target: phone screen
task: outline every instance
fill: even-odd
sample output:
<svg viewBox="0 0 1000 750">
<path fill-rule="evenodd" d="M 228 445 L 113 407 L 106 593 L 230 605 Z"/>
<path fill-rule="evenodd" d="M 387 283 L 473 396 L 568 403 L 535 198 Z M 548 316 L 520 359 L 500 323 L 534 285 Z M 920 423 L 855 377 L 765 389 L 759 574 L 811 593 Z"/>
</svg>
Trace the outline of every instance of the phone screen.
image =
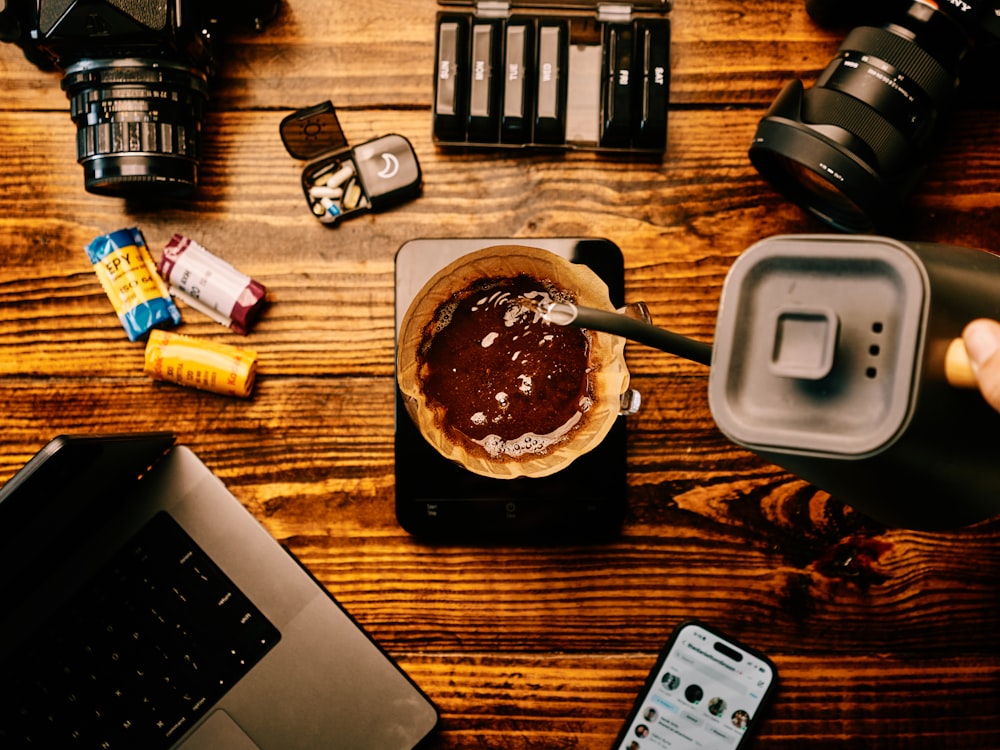
<svg viewBox="0 0 1000 750">
<path fill-rule="evenodd" d="M 644 688 L 614 745 L 614 750 L 685 750 L 692 748 L 734 749 L 740 746 L 775 682 L 776 668 L 766 657 L 699 623 L 689 622 L 681 625 L 675 632 L 651 673 Z"/>
</svg>

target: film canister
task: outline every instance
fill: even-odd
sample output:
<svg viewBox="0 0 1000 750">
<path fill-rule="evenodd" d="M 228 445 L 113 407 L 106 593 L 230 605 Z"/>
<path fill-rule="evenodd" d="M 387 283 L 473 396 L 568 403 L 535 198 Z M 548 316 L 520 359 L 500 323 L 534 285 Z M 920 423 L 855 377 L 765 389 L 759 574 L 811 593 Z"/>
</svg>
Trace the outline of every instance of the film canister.
<svg viewBox="0 0 1000 750">
<path fill-rule="evenodd" d="M 118 230 L 109 234 L 96 237 L 85 249 L 93 268 L 131 342 L 141 339 L 154 327 L 165 324 L 176 325 L 181 322 L 181 314 L 157 272 L 141 232 L 138 228 Z"/>
<path fill-rule="evenodd" d="M 145 351 L 144 372 L 152 378 L 219 394 L 246 398 L 251 395 L 255 380 L 257 361 L 257 351 L 159 330 L 150 331 Z"/>
<path fill-rule="evenodd" d="M 169 291 L 186 304 L 244 336 L 259 317 L 265 304 L 266 288 L 262 284 L 241 272 L 194 241 L 180 234 L 175 234 L 164 248 L 158 267 L 159 274 L 170 286 Z"/>
</svg>

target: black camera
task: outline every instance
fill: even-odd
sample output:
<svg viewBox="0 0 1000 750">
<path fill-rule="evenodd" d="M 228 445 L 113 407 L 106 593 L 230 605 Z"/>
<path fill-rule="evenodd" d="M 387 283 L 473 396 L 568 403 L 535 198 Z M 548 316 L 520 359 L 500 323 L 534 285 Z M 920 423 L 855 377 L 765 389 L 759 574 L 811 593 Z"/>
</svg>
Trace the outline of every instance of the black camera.
<svg viewBox="0 0 1000 750">
<path fill-rule="evenodd" d="M 995 71 L 1000 35 L 1000 0 L 807 0 L 806 9 L 814 20 L 826 26 L 856 25 L 841 45 L 838 56 L 824 69 L 813 88 L 806 90 L 798 79 L 787 84 L 759 124 L 749 152 L 751 164 L 785 196 L 839 230 L 860 232 L 889 227 L 906 197 L 912 192 L 941 133 L 941 125 L 955 105 L 960 78 L 971 65 Z"/>
<path fill-rule="evenodd" d="M 77 155 L 85 173 L 85 188 L 92 193 L 116 195 L 186 195 L 196 187 L 202 122 L 208 91 L 208 81 L 217 67 L 213 44 L 217 33 L 241 26 L 262 29 L 277 13 L 279 0 L 130 0 L 0 0 L 0 40 L 17 43 L 28 59 L 42 69 L 63 71 L 62 87 L 70 100 L 70 114 L 77 127 Z"/>
</svg>

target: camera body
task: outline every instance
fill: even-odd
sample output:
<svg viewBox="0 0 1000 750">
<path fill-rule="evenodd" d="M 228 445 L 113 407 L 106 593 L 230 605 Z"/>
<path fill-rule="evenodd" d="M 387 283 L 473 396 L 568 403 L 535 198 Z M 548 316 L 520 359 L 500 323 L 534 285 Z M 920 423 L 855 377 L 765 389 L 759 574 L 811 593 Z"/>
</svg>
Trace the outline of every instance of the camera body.
<svg viewBox="0 0 1000 750">
<path fill-rule="evenodd" d="M 808 91 L 799 80 L 786 85 L 760 123 L 748 153 L 753 164 L 780 192 L 830 225 L 843 231 L 865 232 L 889 229 L 901 204 L 912 193 L 941 134 L 941 125 L 955 106 L 960 80 L 977 64 L 989 73 L 1000 58 L 1000 0 L 806 0 L 806 9 L 814 20 L 826 26 L 854 26 L 837 54 Z"/>
<path fill-rule="evenodd" d="M 201 128 L 209 81 L 216 69 L 215 41 L 220 32 L 241 27 L 261 29 L 276 16 L 280 0 L 246 0 L 240 3 L 217 0 L 0 0 L 0 40 L 18 44 L 27 58 L 42 70 L 62 70 L 62 86 L 69 98 L 71 116 L 77 126 L 77 154 L 85 173 L 85 189 L 98 194 L 131 195 L 146 193 L 181 195 L 192 192 L 197 183 Z"/>
</svg>

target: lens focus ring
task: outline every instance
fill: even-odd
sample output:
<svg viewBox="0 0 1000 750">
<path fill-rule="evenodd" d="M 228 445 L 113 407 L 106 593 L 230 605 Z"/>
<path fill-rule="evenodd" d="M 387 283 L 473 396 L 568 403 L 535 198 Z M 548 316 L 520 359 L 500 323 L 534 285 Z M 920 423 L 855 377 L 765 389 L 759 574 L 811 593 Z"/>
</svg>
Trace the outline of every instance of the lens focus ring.
<svg viewBox="0 0 1000 750">
<path fill-rule="evenodd" d="M 197 133 L 188 133 L 188 128 L 169 123 L 141 122 L 105 122 L 79 129 L 77 133 L 77 146 L 79 159 L 125 153 L 165 154 L 194 159 L 199 159 Z"/>
<path fill-rule="evenodd" d="M 952 94 L 956 85 L 955 78 L 932 56 L 913 42 L 881 28 L 869 27 L 858 27 L 851 31 L 840 48 L 841 53 L 852 52 L 885 61 L 912 81 L 938 104 Z"/>
<path fill-rule="evenodd" d="M 803 119 L 808 122 L 838 127 L 854 135 L 869 149 L 871 153 L 858 153 L 867 161 L 875 161 L 883 168 L 889 166 L 905 152 L 910 156 L 916 155 L 909 152 L 908 142 L 901 138 L 897 129 L 874 109 L 854 98 L 838 91 L 821 88 L 815 88 L 806 93 L 803 103 Z M 856 140 L 853 144 L 855 152 L 859 151 L 860 145 Z"/>
</svg>

